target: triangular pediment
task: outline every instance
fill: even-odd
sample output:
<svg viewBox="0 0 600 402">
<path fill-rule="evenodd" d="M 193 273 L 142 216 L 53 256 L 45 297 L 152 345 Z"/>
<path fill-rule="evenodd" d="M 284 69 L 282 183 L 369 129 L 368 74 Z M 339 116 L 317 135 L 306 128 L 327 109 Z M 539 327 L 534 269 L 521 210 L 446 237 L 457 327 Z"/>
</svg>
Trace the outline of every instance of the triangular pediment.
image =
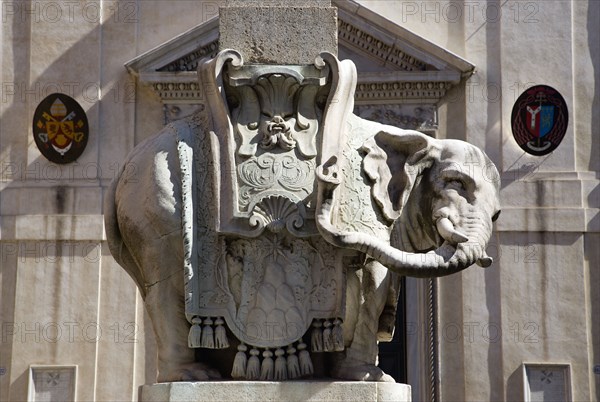
<svg viewBox="0 0 600 402">
<path fill-rule="evenodd" d="M 352 0 L 333 0 L 332 4 L 338 8 L 338 37 L 339 59 L 352 59 L 357 66 L 358 78 L 355 99 L 357 107 L 375 105 L 436 105 L 448 89 L 473 73 L 474 65 L 447 50 L 396 24 Z M 200 93 L 196 77 L 196 71 L 199 61 L 207 57 L 214 57 L 218 51 L 219 29 L 219 17 L 213 18 L 183 33 L 126 63 L 126 68 L 142 82 L 151 85 L 166 104 L 188 104 L 199 103 Z"/>
</svg>

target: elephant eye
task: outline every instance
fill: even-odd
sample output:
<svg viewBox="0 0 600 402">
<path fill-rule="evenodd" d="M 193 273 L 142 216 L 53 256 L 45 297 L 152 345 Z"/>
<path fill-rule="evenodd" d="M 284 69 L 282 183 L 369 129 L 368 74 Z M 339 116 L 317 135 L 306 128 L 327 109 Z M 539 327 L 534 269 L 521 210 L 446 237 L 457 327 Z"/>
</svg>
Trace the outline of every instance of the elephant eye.
<svg viewBox="0 0 600 402">
<path fill-rule="evenodd" d="M 441 171 L 441 178 L 444 183 L 444 187 L 447 189 L 452 189 L 462 193 L 468 190 L 471 191 L 475 188 L 475 184 L 472 178 L 457 170 L 452 168 Z"/>
<path fill-rule="evenodd" d="M 492 218 L 492 222 L 494 222 L 499 218 L 501 211 L 500 209 L 499 211 L 494 214 Z"/>
<path fill-rule="evenodd" d="M 446 181 L 446 188 L 454 189 L 456 190 L 460 190 L 464 191 L 466 188 L 465 183 L 462 181 L 458 179 L 450 179 Z"/>
</svg>

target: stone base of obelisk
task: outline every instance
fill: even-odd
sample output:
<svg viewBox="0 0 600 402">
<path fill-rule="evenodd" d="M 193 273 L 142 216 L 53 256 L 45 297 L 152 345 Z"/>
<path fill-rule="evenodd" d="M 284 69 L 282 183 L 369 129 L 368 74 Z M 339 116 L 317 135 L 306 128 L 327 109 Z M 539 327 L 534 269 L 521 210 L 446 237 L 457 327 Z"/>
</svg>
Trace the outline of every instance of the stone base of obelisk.
<svg viewBox="0 0 600 402">
<path fill-rule="evenodd" d="M 271 382 L 265 381 L 222 381 L 217 382 L 175 382 L 141 386 L 139 390 L 139 402 L 203 401 L 318 401 L 380 401 L 411 402 L 411 389 L 409 385 L 394 383 L 360 382 L 305 381 Z"/>
</svg>

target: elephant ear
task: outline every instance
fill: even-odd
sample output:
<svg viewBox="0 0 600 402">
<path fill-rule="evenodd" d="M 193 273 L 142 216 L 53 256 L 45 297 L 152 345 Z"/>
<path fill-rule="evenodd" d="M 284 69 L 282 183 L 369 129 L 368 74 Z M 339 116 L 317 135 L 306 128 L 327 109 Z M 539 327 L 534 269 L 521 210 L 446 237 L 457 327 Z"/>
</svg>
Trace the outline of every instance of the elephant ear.
<svg viewBox="0 0 600 402">
<path fill-rule="evenodd" d="M 432 166 L 433 160 L 432 150 L 433 139 L 415 131 L 390 128 L 389 130 L 379 132 L 364 143 L 361 148 L 364 153 L 363 168 L 368 178 L 372 180 L 372 196 L 380 207 L 385 217 L 390 220 L 396 220 L 400 215 L 418 179 L 424 170 Z"/>
</svg>

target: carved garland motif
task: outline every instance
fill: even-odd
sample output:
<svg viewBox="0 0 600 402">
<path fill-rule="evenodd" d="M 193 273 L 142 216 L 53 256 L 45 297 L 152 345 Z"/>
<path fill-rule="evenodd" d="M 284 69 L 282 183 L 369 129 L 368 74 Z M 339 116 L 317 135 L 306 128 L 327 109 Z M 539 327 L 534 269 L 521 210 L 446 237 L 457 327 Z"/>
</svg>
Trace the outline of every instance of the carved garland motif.
<svg viewBox="0 0 600 402">
<path fill-rule="evenodd" d="M 437 111 L 435 105 L 412 105 L 380 105 L 376 106 L 366 105 L 360 105 L 355 108 L 355 114 L 365 119 L 399 127 L 404 129 L 408 129 L 430 131 L 438 128 L 437 115 Z"/>
</svg>

